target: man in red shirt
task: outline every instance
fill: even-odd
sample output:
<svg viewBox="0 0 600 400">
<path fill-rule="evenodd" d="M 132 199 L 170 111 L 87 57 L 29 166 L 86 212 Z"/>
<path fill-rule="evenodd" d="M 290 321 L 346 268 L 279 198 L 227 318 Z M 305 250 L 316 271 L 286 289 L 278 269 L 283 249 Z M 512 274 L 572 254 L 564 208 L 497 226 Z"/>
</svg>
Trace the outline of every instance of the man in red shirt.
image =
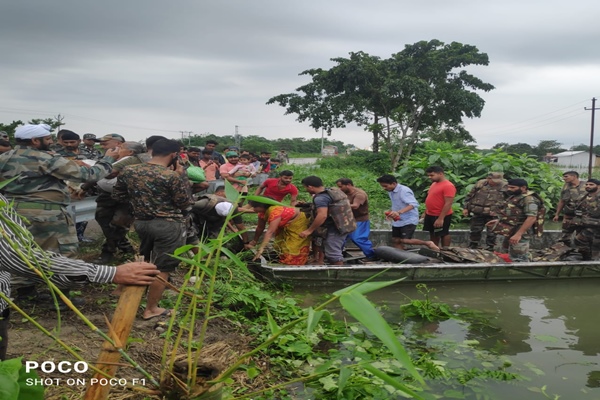
<svg viewBox="0 0 600 400">
<path fill-rule="evenodd" d="M 269 197 L 281 202 L 289 193 L 290 196 L 290 204 L 292 207 L 296 204 L 298 193 L 297 187 L 291 183 L 293 178 L 293 172 L 288 170 L 280 171 L 279 178 L 270 178 L 265 180 L 255 191 L 255 195 L 261 195 Z"/>
<path fill-rule="evenodd" d="M 456 188 L 451 182 L 446 179 L 443 168 L 438 166 L 430 166 L 425 171 L 432 184 L 429 189 L 425 203 L 426 209 L 422 217 L 424 218 L 424 226 L 423 230 L 430 232 L 430 239 L 436 245 L 440 247 L 449 247 L 451 240 L 449 231 L 452 213 L 452 205 L 456 192 Z"/>
</svg>

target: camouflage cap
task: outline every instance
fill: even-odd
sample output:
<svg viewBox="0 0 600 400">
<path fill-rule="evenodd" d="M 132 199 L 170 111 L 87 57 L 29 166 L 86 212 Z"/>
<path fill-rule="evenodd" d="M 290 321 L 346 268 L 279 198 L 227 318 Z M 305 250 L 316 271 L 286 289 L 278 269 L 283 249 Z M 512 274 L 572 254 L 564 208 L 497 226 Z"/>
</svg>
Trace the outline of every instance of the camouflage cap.
<svg viewBox="0 0 600 400">
<path fill-rule="evenodd" d="M 490 172 L 487 176 L 492 179 L 496 179 L 500 180 L 504 178 L 504 176 L 502 172 Z"/>
<path fill-rule="evenodd" d="M 99 139 L 100 142 L 105 141 L 113 140 L 117 140 L 121 142 L 125 142 L 125 141 L 124 137 L 118 134 L 114 133 L 110 134 L 108 134 Z"/>
<path fill-rule="evenodd" d="M 0 138 L 4 139 L 8 139 L 9 137 L 8 133 L 4 131 L 0 131 Z"/>
<path fill-rule="evenodd" d="M 94 140 L 95 142 L 99 142 L 100 140 L 101 139 L 97 139 L 95 134 L 87 133 L 83 135 L 83 139 L 86 140 Z"/>
</svg>

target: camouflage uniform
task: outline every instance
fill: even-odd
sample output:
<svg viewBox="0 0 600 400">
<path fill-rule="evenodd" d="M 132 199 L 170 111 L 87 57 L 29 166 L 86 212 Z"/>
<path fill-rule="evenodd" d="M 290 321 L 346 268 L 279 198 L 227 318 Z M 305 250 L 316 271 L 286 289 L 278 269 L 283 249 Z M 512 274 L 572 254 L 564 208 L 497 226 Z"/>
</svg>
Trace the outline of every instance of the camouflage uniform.
<svg viewBox="0 0 600 400">
<path fill-rule="evenodd" d="M 102 158 L 102 152 L 96 148 L 90 149 L 82 143 L 79 148 L 80 153 L 86 157 L 88 159 L 97 161 L 98 160 Z"/>
<path fill-rule="evenodd" d="M 64 146 L 62 148 L 54 152 L 57 154 L 69 160 L 84 160 L 89 159 L 85 154 L 81 152 L 81 149 L 79 152 L 75 152 L 67 150 Z"/>
<path fill-rule="evenodd" d="M 4 187 L 3 191 L 7 198 L 15 202 L 14 206 L 18 213 L 25 217 L 29 221 L 28 228 L 32 233 L 36 241 L 43 249 L 52 251 L 66 255 L 70 255 L 77 251 L 78 243 L 74 222 L 65 207 L 70 204 L 70 194 L 65 180 L 77 182 L 96 181 L 107 175 L 111 170 L 112 157 L 106 157 L 101 160 L 93 167 L 79 166 L 74 162 L 48 152 L 35 149 L 27 146 L 17 145 L 14 150 L 0 155 L 0 173 L 6 180 L 18 175 L 20 177 Z"/>
<path fill-rule="evenodd" d="M 55 153 L 69 160 L 85 160 L 89 158 L 79 150 L 79 152 L 68 151 L 65 147 L 63 147 Z M 76 222 L 76 230 L 78 241 L 82 241 L 84 238 L 84 233 L 86 228 L 88 224 L 88 221 Z M 66 183 L 74 189 L 69 183 Z"/>
<path fill-rule="evenodd" d="M 98 196 L 96 200 L 97 205 L 95 214 L 95 218 L 102 230 L 105 237 L 105 241 L 102 247 L 102 253 L 101 257 L 111 257 L 119 250 L 124 253 L 133 253 L 134 249 L 126 236 L 133 220 L 127 217 L 131 214 L 130 211 L 129 201 L 121 202 L 113 199 L 111 193 L 98 188 Z M 113 173 L 120 172 L 126 167 L 132 165 L 142 164 L 143 162 L 139 155 L 135 155 L 117 161 L 113 165 Z"/>
<path fill-rule="evenodd" d="M 559 241 L 564 243 L 570 247 L 573 235 L 578 229 L 577 224 L 572 223 L 575 216 L 575 210 L 578 204 L 587 193 L 585 190 L 585 181 L 580 181 L 579 186 L 572 186 L 568 183 L 563 186 L 560 198 L 564 203 L 562 210 L 563 215 L 562 228 L 562 235 Z"/>
<path fill-rule="evenodd" d="M 503 249 L 509 253 L 511 259 L 516 262 L 525 262 L 530 261 L 529 245 L 533 231 L 532 227 L 522 235 L 521 240 L 516 244 L 510 244 L 509 240 L 519 229 L 528 217 L 534 216 L 537 217 L 538 210 L 541 206 L 540 202 L 536 196 L 532 191 L 527 191 L 527 193 L 514 195 L 510 196 L 499 210 L 499 222 L 493 230 L 496 234 L 504 236 L 503 244 L 502 245 Z"/>
<path fill-rule="evenodd" d="M 481 238 L 486 223 L 498 217 L 498 208 L 505 200 L 506 180 L 503 180 L 495 186 L 490 185 L 486 178 L 478 181 L 473 188 L 465 198 L 464 209 L 467 209 L 471 216 L 470 225 L 470 242 L 469 247 L 473 249 L 478 249 Z M 486 250 L 493 250 L 496 242 L 496 234 L 489 230 L 486 235 Z"/>
<path fill-rule="evenodd" d="M 583 260 L 591 260 L 594 240 L 594 238 L 600 238 L 600 192 L 593 193 L 590 193 L 581 199 L 576 208 L 577 214 L 572 223 L 581 227 L 575 238 L 575 244 L 579 253 L 581 254 Z M 582 217 L 578 217 L 580 213 Z"/>
<path fill-rule="evenodd" d="M 186 217 L 193 202 L 191 195 L 191 186 L 186 177 L 161 165 L 145 163 L 126 167 L 120 174 L 114 187 L 112 197 L 121 202 L 130 202 L 135 220 L 134 225 L 141 239 L 140 250 L 147 260 L 155 263 L 161 271 L 169 272 L 175 268 L 179 262 L 168 255 L 184 244 L 186 239 L 186 232 L 185 227 Z"/>
</svg>

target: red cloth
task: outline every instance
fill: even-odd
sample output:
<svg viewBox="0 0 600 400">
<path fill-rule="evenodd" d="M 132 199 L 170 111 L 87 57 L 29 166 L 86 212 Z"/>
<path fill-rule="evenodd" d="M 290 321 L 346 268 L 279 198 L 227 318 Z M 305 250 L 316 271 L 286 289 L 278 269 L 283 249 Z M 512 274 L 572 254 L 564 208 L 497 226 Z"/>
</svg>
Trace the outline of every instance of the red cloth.
<svg viewBox="0 0 600 400">
<path fill-rule="evenodd" d="M 432 183 L 430 188 L 425 202 L 426 208 L 426 214 L 432 216 L 439 216 L 441 212 L 444 205 L 444 197 L 455 197 L 456 193 L 456 188 L 450 181 L 446 180 L 445 181 Z M 451 208 L 446 215 L 452 215 L 452 210 Z"/>
<path fill-rule="evenodd" d="M 269 197 L 270 197 L 280 202 L 284 199 L 287 194 L 289 194 L 292 196 L 298 196 L 298 190 L 296 186 L 292 184 L 288 184 L 281 190 L 278 189 L 279 178 L 270 178 L 266 180 L 262 184 L 265 188 L 263 195 Z"/>
</svg>

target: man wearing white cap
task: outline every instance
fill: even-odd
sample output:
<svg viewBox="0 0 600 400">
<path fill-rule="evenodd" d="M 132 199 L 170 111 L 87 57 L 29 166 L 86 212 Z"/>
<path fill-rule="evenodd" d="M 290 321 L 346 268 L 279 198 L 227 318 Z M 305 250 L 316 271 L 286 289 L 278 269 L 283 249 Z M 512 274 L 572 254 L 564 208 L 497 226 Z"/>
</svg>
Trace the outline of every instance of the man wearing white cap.
<svg viewBox="0 0 600 400">
<path fill-rule="evenodd" d="M 15 202 L 14 206 L 19 214 L 23 215 L 29 222 L 28 228 L 41 248 L 68 256 L 74 254 L 77 250 L 78 242 L 74 222 L 66 209 L 70 202 L 70 195 L 65 180 L 76 182 L 97 181 L 108 174 L 117 152 L 110 151 L 92 167 L 82 166 L 75 162 L 53 154 L 48 151 L 53 142 L 49 126 L 44 124 L 27 124 L 17 128 L 15 132 L 16 145 L 14 149 L 0 156 L 0 174 L 4 180 L 19 177 L 4 187 L 5 196 Z"/>
</svg>

